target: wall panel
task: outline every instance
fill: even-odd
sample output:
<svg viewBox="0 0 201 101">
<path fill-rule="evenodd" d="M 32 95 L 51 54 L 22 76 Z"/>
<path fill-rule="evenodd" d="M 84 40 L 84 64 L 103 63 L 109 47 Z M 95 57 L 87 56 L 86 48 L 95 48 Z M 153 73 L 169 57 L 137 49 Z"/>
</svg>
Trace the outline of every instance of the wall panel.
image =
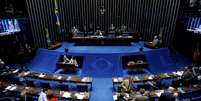
<svg viewBox="0 0 201 101">
<path fill-rule="evenodd" d="M 85 25 L 88 29 L 90 24 L 92 24 L 94 31 L 97 26 L 100 26 L 102 30 L 107 30 L 110 24 L 114 24 L 117 28 L 122 24 L 126 25 L 135 31 L 141 32 L 144 40 L 152 40 L 153 36 L 159 32 L 161 27 L 165 28 L 164 29 L 163 34 L 163 41 L 166 46 L 170 45 L 173 37 L 174 37 L 174 33 L 176 21 L 177 20 L 178 12 L 181 0 L 57 0 L 60 14 L 59 13 L 60 18 L 61 26 L 63 30 L 63 34 L 58 34 L 56 24 L 56 18 L 54 14 L 54 0 L 27 0 L 27 6 L 30 20 L 32 28 L 33 38 L 34 36 L 34 42 L 37 47 L 47 47 L 44 28 L 48 27 L 50 33 L 50 37 L 52 41 L 64 41 L 67 39 L 66 36 L 69 32 L 72 27 L 75 26 L 79 27 L 81 30 Z M 105 13 L 101 16 L 100 9 L 102 5 L 105 9 Z"/>
</svg>

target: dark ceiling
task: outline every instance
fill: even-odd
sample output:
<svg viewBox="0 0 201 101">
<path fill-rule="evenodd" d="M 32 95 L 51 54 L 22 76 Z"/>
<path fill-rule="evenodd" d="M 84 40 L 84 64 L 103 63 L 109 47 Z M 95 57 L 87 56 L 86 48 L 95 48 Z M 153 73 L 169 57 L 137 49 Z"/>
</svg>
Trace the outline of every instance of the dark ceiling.
<svg viewBox="0 0 201 101">
<path fill-rule="evenodd" d="M 3 17 L 13 17 L 22 16 L 26 16 L 27 14 L 26 4 L 26 0 L 0 0 L 0 15 L 1 19 Z"/>
</svg>

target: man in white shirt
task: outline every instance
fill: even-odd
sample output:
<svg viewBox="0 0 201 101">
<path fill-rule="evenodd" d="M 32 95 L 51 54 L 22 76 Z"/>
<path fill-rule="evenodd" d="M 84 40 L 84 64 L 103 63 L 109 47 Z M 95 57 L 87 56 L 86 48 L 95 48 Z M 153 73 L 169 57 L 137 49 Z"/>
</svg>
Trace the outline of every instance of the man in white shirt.
<svg viewBox="0 0 201 101">
<path fill-rule="evenodd" d="M 47 91 L 46 89 L 42 89 L 39 95 L 38 101 L 48 101 L 47 97 L 47 93 L 46 95 Z"/>
</svg>

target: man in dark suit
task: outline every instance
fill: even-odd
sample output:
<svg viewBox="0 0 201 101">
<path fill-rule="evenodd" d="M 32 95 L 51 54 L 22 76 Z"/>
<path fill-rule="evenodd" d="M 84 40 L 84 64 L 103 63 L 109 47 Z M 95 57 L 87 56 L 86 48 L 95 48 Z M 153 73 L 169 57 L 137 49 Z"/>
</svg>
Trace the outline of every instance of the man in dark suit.
<svg viewBox="0 0 201 101">
<path fill-rule="evenodd" d="M 161 94 L 159 98 L 159 101 L 175 101 L 176 99 L 174 95 L 173 94 L 174 88 L 173 87 L 169 87 L 168 90 Z"/>
</svg>

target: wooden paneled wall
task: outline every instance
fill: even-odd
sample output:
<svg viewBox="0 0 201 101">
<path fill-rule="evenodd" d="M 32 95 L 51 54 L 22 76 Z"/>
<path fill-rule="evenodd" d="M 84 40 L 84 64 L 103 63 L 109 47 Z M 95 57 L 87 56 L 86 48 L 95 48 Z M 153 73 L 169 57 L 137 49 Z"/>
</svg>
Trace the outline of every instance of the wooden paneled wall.
<svg viewBox="0 0 201 101">
<path fill-rule="evenodd" d="M 47 46 L 45 34 L 44 28 L 45 30 L 46 26 L 49 30 L 51 40 L 56 41 L 63 41 L 67 39 L 65 34 L 68 34 L 69 30 L 74 26 L 81 28 L 85 25 L 88 28 L 91 23 L 93 25 L 94 29 L 98 26 L 100 26 L 102 30 L 107 30 L 110 24 L 114 24 L 117 27 L 121 26 L 122 23 L 129 27 L 135 31 L 141 32 L 144 40 L 152 40 L 153 36 L 159 33 L 161 27 L 163 30 L 163 41 L 166 46 L 170 45 L 174 35 L 175 26 L 177 18 L 181 0 L 57 0 L 60 14 L 59 13 L 61 25 L 63 29 L 64 34 L 58 34 L 56 27 L 56 18 L 54 14 L 54 0 L 27 0 L 27 5 L 31 26 L 34 39 L 34 42 L 37 47 L 45 47 Z M 100 9 L 104 8 L 105 10 L 104 14 L 101 14 Z"/>
</svg>

